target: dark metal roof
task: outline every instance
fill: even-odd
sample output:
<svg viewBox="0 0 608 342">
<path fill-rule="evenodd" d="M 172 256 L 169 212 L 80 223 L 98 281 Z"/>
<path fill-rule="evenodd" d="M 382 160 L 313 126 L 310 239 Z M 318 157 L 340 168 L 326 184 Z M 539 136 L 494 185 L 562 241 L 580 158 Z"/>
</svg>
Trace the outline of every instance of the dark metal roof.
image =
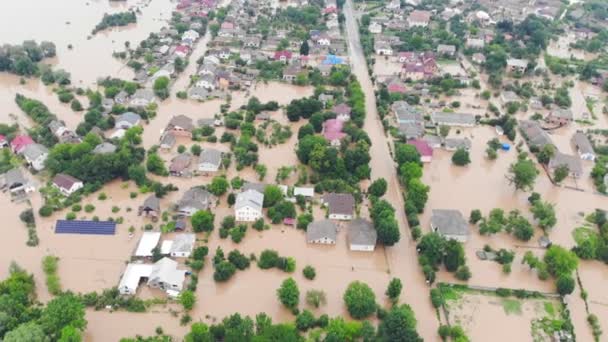
<svg viewBox="0 0 608 342">
<path fill-rule="evenodd" d="M 55 229 L 55 233 L 60 234 L 79 234 L 102 235 L 115 235 L 116 224 L 115 222 L 109 221 L 69 220 L 58 220 Z"/>
</svg>

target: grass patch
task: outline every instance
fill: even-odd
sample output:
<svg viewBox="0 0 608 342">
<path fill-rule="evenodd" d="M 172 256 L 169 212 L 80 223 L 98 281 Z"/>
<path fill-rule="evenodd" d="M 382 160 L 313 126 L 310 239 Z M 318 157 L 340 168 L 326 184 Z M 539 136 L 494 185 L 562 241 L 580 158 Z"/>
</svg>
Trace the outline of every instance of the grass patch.
<svg viewBox="0 0 608 342">
<path fill-rule="evenodd" d="M 503 299 L 502 302 L 501 301 L 504 310 L 507 315 L 513 314 L 517 314 L 517 315 L 521 314 L 522 310 L 521 309 L 521 303 L 519 300 L 511 299 Z"/>
<path fill-rule="evenodd" d="M 459 300 L 462 296 L 461 291 L 460 289 L 456 289 L 450 286 L 444 285 L 440 285 L 439 288 L 445 301 L 455 301 Z"/>
<path fill-rule="evenodd" d="M 42 263 L 42 267 L 44 272 L 46 276 L 46 285 L 50 294 L 54 295 L 58 295 L 62 292 L 61 287 L 59 276 L 57 275 L 58 263 L 59 258 L 51 255 L 48 255 L 43 258 Z"/>
<path fill-rule="evenodd" d="M 546 313 L 550 316 L 555 316 L 555 309 L 554 305 L 550 302 L 544 302 L 544 308 Z"/>
</svg>

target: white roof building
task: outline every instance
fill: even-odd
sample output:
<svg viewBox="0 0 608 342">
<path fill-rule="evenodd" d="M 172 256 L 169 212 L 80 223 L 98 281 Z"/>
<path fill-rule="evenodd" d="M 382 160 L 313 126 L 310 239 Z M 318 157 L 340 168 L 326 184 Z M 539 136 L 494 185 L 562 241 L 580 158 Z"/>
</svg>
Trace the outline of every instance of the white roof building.
<svg viewBox="0 0 608 342">
<path fill-rule="evenodd" d="M 119 292 L 124 295 L 133 295 L 136 293 L 141 277 L 149 277 L 152 272 L 154 265 L 148 264 L 137 264 L 129 263 L 122 277 L 118 286 Z"/>
<path fill-rule="evenodd" d="M 144 232 L 140 240 L 135 252 L 135 256 L 140 257 L 151 257 L 153 253 L 152 254 L 152 250 L 157 246 L 161 236 L 161 232 Z"/>
<path fill-rule="evenodd" d="M 314 188 L 310 187 L 294 187 L 294 190 L 293 195 L 296 196 L 300 195 L 309 198 L 314 197 Z"/>
</svg>

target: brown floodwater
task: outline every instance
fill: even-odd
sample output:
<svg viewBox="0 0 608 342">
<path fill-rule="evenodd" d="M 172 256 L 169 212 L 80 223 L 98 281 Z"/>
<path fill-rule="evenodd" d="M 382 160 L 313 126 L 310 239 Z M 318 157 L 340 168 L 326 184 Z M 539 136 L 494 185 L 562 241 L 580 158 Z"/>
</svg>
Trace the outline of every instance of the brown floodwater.
<svg viewBox="0 0 608 342">
<path fill-rule="evenodd" d="M 124 51 L 126 40 L 135 46 L 149 35 L 166 25 L 174 5 L 170 0 L 157 0 L 153 1 L 141 0 L 118 1 L 92 0 L 85 1 L 77 0 L 47 1 L 25 0 L 6 3 L 0 13 L 0 20 L 7 27 L 19 28 L 14 30 L 3 30 L 0 34 L 0 42 L 14 44 L 33 39 L 39 41 L 45 40 L 54 42 L 57 48 L 57 58 L 51 61 L 58 68 L 64 69 L 72 74 L 72 81 L 74 85 L 90 86 L 100 77 L 111 75 L 129 79 L 133 74 L 121 61 L 111 57 L 114 51 Z M 101 20 L 104 13 L 113 13 L 125 11 L 131 8 L 139 8 L 143 14 L 138 15 L 138 23 L 124 27 L 108 29 L 91 37 L 91 31 Z M 67 47 L 71 44 L 73 49 Z"/>
</svg>

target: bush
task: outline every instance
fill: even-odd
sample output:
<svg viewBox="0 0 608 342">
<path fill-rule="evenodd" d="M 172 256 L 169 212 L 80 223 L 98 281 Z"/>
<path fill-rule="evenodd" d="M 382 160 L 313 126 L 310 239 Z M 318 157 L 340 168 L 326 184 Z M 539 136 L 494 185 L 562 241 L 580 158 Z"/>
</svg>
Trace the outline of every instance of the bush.
<svg viewBox="0 0 608 342">
<path fill-rule="evenodd" d="M 326 303 L 326 293 L 320 290 L 308 290 L 306 294 L 306 303 L 311 306 L 318 308 Z"/>
<path fill-rule="evenodd" d="M 465 149 L 459 148 L 452 156 L 452 160 L 453 164 L 460 166 L 464 166 L 470 163 L 470 159 L 469 154 Z"/>
<path fill-rule="evenodd" d="M 496 290 L 496 294 L 501 297 L 508 297 L 512 295 L 512 291 L 509 289 L 503 288 L 499 288 Z"/>
<path fill-rule="evenodd" d="M 95 210 L 95 206 L 91 204 L 86 204 L 88 205 L 85 205 L 84 209 L 86 213 L 90 213 L 94 211 Z"/>
<path fill-rule="evenodd" d="M 98 195 L 98 200 L 105 200 L 107 199 L 107 195 L 103 192 Z"/>
<path fill-rule="evenodd" d="M 53 212 L 53 208 L 49 206 L 45 205 L 41 207 L 40 207 L 39 211 L 39 215 L 43 217 L 47 217 L 51 216 Z"/>
<path fill-rule="evenodd" d="M 308 265 L 303 269 L 303 273 L 304 277 L 310 280 L 313 280 L 316 276 L 316 272 L 313 266 Z"/>
<path fill-rule="evenodd" d="M 440 289 L 435 288 L 430 290 L 430 296 L 433 307 L 438 308 L 442 306 L 445 302 L 442 294 Z"/>
<path fill-rule="evenodd" d="M 277 264 L 279 259 L 279 255 L 277 251 L 265 249 L 261 254 L 260 257 L 257 262 L 258 267 L 262 269 L 267 269 L 271 268 L 276 267 Z"/>
<path fill-rule="evenodd" d="M 461 265 L 457 270 L 455 274 L 456 278 L 460 280 L 466 281 L 470 279 L 472 275 L 468 266 L 464 265 Z"/>
<path fill-rule="evenodd" d="M 350 283 L 343 297 L 344 301 L 351 316 L 356 319 L 362 319 L 368 317 L 376 311 L 375 294 L 367 284 L 355 280 L 354 282 Z"/>
<path fill-rule="evenodd" d="M 311 328 L 313 328 L 316 323 L 316 321 L 314 315 L 308 310 L 304 310 L 299 314 L 297 315 L 296 320 L 296 326 L 298 330 L 302 331 L 306 331 Z"/>
<path fill-rule="evenodd" d="M 470 214 L 469 223 L 474 224 L 475 224 L 481 220 L 482 219 L 482 215 L 480 210 L 478 209 L 473 209 Z"/>
<path fill-rule="evenodd" d="M 228 261 L 234 265 L 237 269 L 242 270 L 247 269 L 250 265 L 250 260 L 245 255 L 241 253 L 237 250 L 234 250 L 229 253 L 228 257 Z"/>
<path fill-rule="evenodd" d="M 69 220 L 75 220 L 76 218 L 76 213 L 72 212 L 70 212 L 66 214 L 66 219 Z"/>
<path fill-rule="evenodd" d="M 559 277 L 558 278 L 556 284 L 557 292 L 562 296 L 570 294 L 573 292 L 575 285 L 575 281 L 571 276 L 563 275 Z"/>
</svg>

